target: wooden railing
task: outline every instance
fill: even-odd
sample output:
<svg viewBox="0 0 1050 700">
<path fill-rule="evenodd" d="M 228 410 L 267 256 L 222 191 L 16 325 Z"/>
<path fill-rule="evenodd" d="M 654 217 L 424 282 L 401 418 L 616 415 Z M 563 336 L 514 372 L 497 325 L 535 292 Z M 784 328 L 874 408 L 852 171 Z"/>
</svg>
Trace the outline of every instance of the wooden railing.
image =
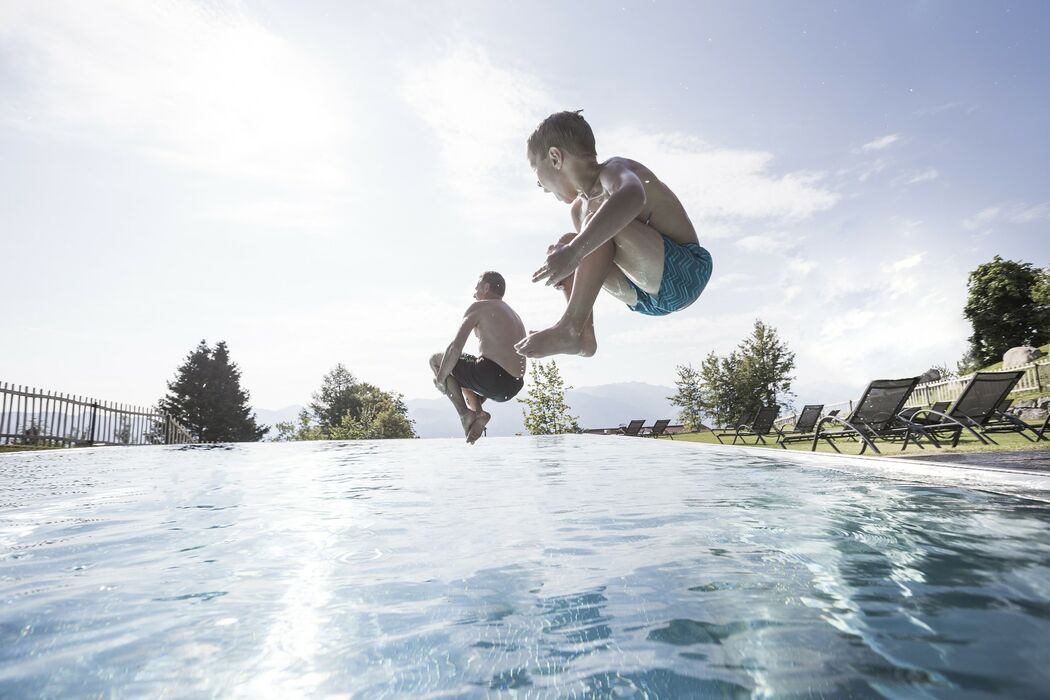
<svg viewBox="0 0 1050 700">
<path fill-rule="evenodd" d="M 970 374 L 964 376 L 920 384 L 916 386 L 905 405 L 910 406 L 927 406 L 939 401 L 954 401 L 974 375 Z M 1050 390 L 1050 360 L 1042 360 L 1016 367 L 1010 370 L 1024 370 L 1025 373 L 1010 393 Z"/>
<path fill-rule="evenodd" d="M 974 374 L 970 374 L 965 376 L 918 384 L 905 403 L 905 407 L 929 406 L 938 401 L 955 401 Z M 1011 393 L 1030 391 L 1050 391 L 1050 360 L 1042 360 L 1013 368 L 1011 370 L 1024 370 L 1025 373 L 1012 390 Z M 825 405 L 823 415 L 829 411 L 839 407 L 842 416 L 848 415 L 853 409 L 853 401 L 844 401 Z M 779 427 L 794 423 L 796 413 L 778 418 L 775 424 Z"/>
<path fill-rule="evenodd" d="M 164 412 L 152 409 L 3 383 L 0 386 L 0 444 L 59 446 L 176 444 L 196 442 L 188 430 Z"/>
</svg>

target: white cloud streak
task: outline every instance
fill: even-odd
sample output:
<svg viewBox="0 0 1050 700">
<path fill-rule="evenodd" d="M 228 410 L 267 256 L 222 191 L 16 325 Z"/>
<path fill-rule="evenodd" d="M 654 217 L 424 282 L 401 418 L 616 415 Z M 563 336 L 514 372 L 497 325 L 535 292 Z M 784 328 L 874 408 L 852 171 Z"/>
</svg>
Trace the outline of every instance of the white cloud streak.
<svg viewBox="0 0 1050 700">
<path fill-rule="evenodd" d="M 867 152 L 883 150 L 887 148 L 900 140 L 900 135 L 895 133 L 883 136 L 866 143 L 861 146 L 862 151 Z"/>
</svg>

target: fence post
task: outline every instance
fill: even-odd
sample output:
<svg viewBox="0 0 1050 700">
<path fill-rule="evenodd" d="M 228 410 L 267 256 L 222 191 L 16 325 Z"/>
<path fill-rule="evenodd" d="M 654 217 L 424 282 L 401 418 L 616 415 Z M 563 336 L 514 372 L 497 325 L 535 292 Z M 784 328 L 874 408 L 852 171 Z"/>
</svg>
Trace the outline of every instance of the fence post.
<svg viewBox="0 0 1050 700">
<path fill-rule="evenodd" d="M 96 413 L 98 406 L 98 402 L 92 402 L 91 407 L 91 412 L 89 432 L 89 440 L 88 444 L 89 446 L 93 445 L 95 441 L 96 423 Z"/>
</svg>

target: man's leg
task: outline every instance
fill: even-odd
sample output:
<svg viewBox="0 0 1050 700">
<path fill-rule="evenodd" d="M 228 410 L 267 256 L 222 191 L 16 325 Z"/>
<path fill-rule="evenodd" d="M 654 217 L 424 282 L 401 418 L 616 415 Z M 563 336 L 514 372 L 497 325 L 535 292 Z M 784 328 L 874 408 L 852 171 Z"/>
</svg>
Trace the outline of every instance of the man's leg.
<svg viewBox="0 0 1050 700">
<path fill-rule="evenodd" d="M 467 390 L 462 389 L 455 377 L 449 375 L 446 379 L 445 392 L 455 408 L 460 418 L 465 436 L 476 418 L 475 410 L 468 407 L 464 399 L 464 395 Z M 430 365 L 435 377 L 443 359 L 443 353 L 435 353 L 430 359 Z"/>
<path fill-rule="evenodd" d="M 585 356 L 594 355 L 596 344 L 593 328 L 592 309 L 597 296 L 612 268 L 615 252 L 614 241 L 609 241 L 585 257 L 574 273 L 572 281 L 563 285 L 569 302 L 561 319 L 549 329 L 531 334 L 515 346 L 519 353 L 527 357 L 537 358 L 560 354 L 577 354 Z"/>
<path fill-rule="evenodd" d="M 473 411 L 475 416 L 471 424 L 466 431 L 467 442 L 472 444 L 480 438 L 484 432 L 487 425 L 491 418 L 490 414 L 482 409 L 482 404 L 486 398 L 468 389 L 462 389 L 463 397 L 468 408 Z"/>
</svg>

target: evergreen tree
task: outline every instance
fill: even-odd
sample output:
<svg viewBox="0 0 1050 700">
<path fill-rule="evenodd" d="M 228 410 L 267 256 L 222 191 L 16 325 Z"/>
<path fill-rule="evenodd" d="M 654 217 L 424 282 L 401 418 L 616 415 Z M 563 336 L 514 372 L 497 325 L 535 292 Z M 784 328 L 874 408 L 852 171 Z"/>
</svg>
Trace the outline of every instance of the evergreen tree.
<svg viewBox="0 0 1050 700">
<path fill-rule="evenodd" d="M 580 432 L 577 418 L 569 414 L 569 408 L 565 402 L 565 390 L 573 388 L 565 386 L 555 361 L 552 360 L 545 364 L 538 361 L 532 362 L 531 385 L 528 392 L 528 398 L 517 400 L 528 407 L 527 412 L 523 409 L 525 428 L 531 435 L 544 435 Z"/>
<path fill-rule="evenodd" d="M 1029 263 L 1006 260 L 997 255 L 990 262 L 980 265 L 970 274 L 968 282 L 968 299 L 963 313 L 971 323 L 973 333 L 969 339 L 973 365 L 978 367 L 999 361 L 1009 348 L 1021 345 L 1042 345 L 1050 340 L 1050 283 L 1047 279 L 1047 271 L 1035 268 Z"/>
<path fill-rule="evenodd" d="M 213 350 L 203 339 L 177 370 L 176 378 L 168 384 L 168 394 L 160 400 L 159 407 L 184 426 L 201 442 L 258 441 L 270 428 L 258 425 L 248 403 L 249 393 L 240 387 L 241 372 L 235 363 L 231 362 L 226 342 L 220 341 Z"/>
<path fill-rule="evenodd" d="M 416 438 L 407 408 L 400 394 L 384 391 L 373 385 L 360 381 L 340 363 L 323 376 L 321 388 L 314 394 L 308 410 L 301 411 L 296 421 L 277 423 L 277 440 L 374 439 Z"/>
<path fill-rule="evenodd" d="M 700 371 L 700 396 L 698 404 L 703 413 L 712 417 L 719 425 L 727 425 L 755 413 L 760 407 L 776 405 L 790 407 L 793 395 L 790 390 L 795 362 L 795 355 L 778 336 L 776 329 L 756 319 L 751 335 L 739 344 L 737 348 L 724 358 L 712 352 L 703 360 Z"/>
<path fill-rule="evenodd" d="M 674 405 L 680 407 L 678 417 L 682 422 L 686 431 L 691 432 L 699 430 L 702 424 L 702 409 L 701 402 L 702 398 L 701 379 L 700 373 L 689 364 L 676 366 L 678 376 L 675 382 L 677 390 L 673 396 L 667 398 Z"/>
</svg>

